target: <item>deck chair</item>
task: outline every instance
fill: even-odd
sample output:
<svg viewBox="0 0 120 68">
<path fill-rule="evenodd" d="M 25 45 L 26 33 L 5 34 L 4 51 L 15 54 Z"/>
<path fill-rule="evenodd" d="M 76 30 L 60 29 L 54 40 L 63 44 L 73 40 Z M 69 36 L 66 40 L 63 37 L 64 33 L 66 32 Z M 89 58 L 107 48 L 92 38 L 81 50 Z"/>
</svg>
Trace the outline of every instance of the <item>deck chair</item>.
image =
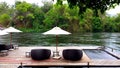
<svg viewBox="0 0 120 68">
<path fill-rule="evenodd" d="M 34 60 L 42 60 L 49 59 L 51 55 L 51 50 L 47 49 L 32 49 L 30 53 L 31 58 Z"/>
<path fill-rule="evenodd" d="M 62 53 L 63 57 L 65 60 L 69 60 L 76 61 L 81 59 L 83 55 L 83 54 L 82 50 L 76 49 L 64 49 Z"/>
</svg>

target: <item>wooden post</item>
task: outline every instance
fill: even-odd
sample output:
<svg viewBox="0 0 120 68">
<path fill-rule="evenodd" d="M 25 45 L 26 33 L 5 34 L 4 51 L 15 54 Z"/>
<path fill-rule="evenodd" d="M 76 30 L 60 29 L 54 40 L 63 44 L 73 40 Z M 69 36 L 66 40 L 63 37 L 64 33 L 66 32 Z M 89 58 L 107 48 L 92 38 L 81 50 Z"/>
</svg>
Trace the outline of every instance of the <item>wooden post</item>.
<svg viewBox="0 0 120 68">
<path fill-rule="evenodd" d="M 112 47 L 112 53 L 114 49 Z"/>
<path fill-rule="evenodd" d="M 89 68 L 89 62 L 87 62 L 87 67 Z"/>
<path fill-rule="evenodd" d="M 20 67 L 23 68 L 23 65 L 21 61 L 20 65 L 21 63 Z"/>
</svg>

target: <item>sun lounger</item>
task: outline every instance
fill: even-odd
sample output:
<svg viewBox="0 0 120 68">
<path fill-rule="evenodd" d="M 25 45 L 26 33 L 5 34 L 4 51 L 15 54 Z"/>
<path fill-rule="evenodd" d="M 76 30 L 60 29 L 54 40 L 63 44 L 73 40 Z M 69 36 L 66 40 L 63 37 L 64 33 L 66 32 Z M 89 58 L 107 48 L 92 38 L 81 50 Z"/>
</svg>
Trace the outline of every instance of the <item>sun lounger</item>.
<svg viewBox="0 0 120 68">
<path fill-rule="evenodd" d="M 5 45 L 4 44 L 0 44 L 0 51 L 3 50 L 5 50 Z"/>
<path fill-rule="evenodd" d="M 31 52 L 26 52 L 26 57 L 30 57 L 34 60 L 42 60 L 49 59 L 51 55 L 51 50 L 47 49 L 32 49 Z"/>
<path fill-rule="evenodd" d="M 82 50 L 76 49 L 64 49 L 62 53 L 64 59 L 69 60 L 76 61 L 81 59 L 83 55 L 83 54 Z"/>
</svg>

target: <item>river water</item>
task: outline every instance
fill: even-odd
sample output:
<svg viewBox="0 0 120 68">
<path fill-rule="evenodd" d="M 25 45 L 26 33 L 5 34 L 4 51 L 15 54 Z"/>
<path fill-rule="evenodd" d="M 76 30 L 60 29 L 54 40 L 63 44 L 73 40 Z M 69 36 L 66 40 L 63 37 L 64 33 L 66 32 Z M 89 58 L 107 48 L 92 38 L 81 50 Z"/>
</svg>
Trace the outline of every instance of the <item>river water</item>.
<svg viewBox="0 0 120 68">
<path fill-rule="evenodd" d="M 61 46 L 108 46 L 113 48 L 118 49 L 120 50 L 120 33 L 82 33 L 84 34 L 80 33 L 73 33 L 75 34 L 67 35 L 62 35 L 58 36 L 58 45 Z M 12 44 L 18 44 L 20 46 L 55 46 L 56 42 L 56 37 L 53 35 L 44 35 L 40 33 L 13 33 L 12 36 Z M 0 36 L 0 43 L 3 44 L 9 44 L 10 42 L 10 35 L 8 34 L 9 35 Z"/>
</svg>

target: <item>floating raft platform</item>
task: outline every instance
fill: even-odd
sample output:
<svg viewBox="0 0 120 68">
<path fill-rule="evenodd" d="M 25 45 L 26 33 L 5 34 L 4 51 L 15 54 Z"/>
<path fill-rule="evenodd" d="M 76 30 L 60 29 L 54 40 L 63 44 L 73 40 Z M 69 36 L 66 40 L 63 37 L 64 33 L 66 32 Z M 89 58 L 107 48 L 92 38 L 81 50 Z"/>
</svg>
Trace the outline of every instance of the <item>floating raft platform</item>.
<svg viewBox="0 0 120 68">
<path fill-rule="evenodd" d="M 83 52 L 83 56 L 81 60 L 77 61 L 72 61 L 64 60 L 63 58 L 59 59 L 59 60 L 54 59 L 53 60 L 52 55 L 50 59 L 44 60 L 39 61 L 33 60 L 29 57 L 26 57 L 26 52 L 29 52 L 33 49 L 43 49 L 43 48 L 47 49 L 51 49 L 52 52 L 55 51 L 55 47 L 50 46 L 52 47 L 47 46 L 49 47 L 38 46 L 40 47 L 37 46 L 35 47 L 19 47 L 19 49 L 9 51 L 9 55 L 8 56 L 0 57 L 0 68 L 18 68 L 22 63 L 23 67 L 24 65 L 28 65 L 29 67 L 29 65 L 34 66 L 119 66 L 120 64 L 120 60 L 110 60 L 102 59 L 104 60 L 98 59 L 91 59 L 86 55 L 84 51 Z M 99 46 L 70 46 L 66 47 L 67 46 L 63 47 L 58 47 L 58 49 L 60 53 L 61 57 L 62 57 L 62 54 L 63 49 L 99 49 Z"/>
</svg>

